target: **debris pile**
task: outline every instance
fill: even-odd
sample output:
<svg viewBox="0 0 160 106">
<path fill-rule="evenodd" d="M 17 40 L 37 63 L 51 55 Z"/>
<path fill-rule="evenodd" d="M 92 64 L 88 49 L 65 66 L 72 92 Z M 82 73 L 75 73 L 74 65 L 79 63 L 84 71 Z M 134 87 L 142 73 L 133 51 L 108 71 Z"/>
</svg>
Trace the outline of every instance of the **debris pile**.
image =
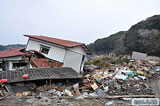
<svg viewBox="0 0 160 106">
<path fill-rule="evenodd" d="M 148 95 L 153 95 L 154 93 L 152 91 L 150 86 L 144 82 L 142 81 L 137 81 L 139 82 L 135 81 L 127 81 L 119 80 L 116 82 L 112 83 L 109 87 L 108 95 L 145 95 L 143 94 Z"/>
<path fill-rule="evenodd" d="M 0 97 L 4 97 L 4 96 L 8 95 L 8 92 L 5 90 L 3 85 L 1 83 L 0 88 Z"/>
<path fill-rule="evenodd" d="M 92 67 L 92 71 L 88 71 L 88 74 L 84 75 L 83 78 L 78 76 L 80 75 L 76 73 L 72 70 L 68 68 L 56 68 L 50 69 L 52 68 L 33 69 L 30 71 L 26 71 L 22 70 L 23 74 L 23 79 L 20 80 L 15 77 L 13 80 L 9 79 L 8 78 L 8 82 L 2 84 L 10 94 L 17 96 L 26 96 L 47 97 L 61 97 L 63 96 L 76 97 L 76 99 L 82 99 L 87 97 L 110 96 L 136 95 L 154 95 L 154 93 L 151 88 L 148 82 L 152 79 L 157 78 L 158 73 L 154 69 L 155 65 L 156 66 L 156 68 L 158 63 L 151 61 L 130 61 L 130 63 L 126 64 L 127 63 L 119 64 L 112 64 L 111 63 L 109 67 L 104 66 L 104 68 L 102 69 L 98 69 L 96 65 L 94 71 Z M 12 75 L 13 72 L 13 76 L 17 75 L 21 75 L 21 71 L 20 69 L 17 73 L 16 71 L 8 73 L 8 75 Z M 0 92 L 0 96 L 3 96 L 7 94 L 7 93 L 1 86 Z M 64 69 L 66 69 L 67 73 L 64 73 Z M 36 79 L 32 76 L 36 75 L 37 77 Z M 3 74 L 0 76 L 2 76 L 7 74 Z M 21 87 L 17 87 L 19 86 L 17 85 L 21 85 Z M 50 74 L 47 74 L 48 71 Z M 54 73 L 53 76 L 51 73 Z M 24 89 L 20 89 L 22 87 Z M 18 88 L 21 90 L 16 89 Z"/>
<path fill-rule="evenodd" d="M 126 95 L 154 95 L 154 93 L 151 88 L 149 84 L 150 79 L 155 79 L 158 77 L 158 73 L 154 70 L 155 65 L 157 68 L 158 61 L 141 61 L 137 60 L 135 61 L 129 61 L 131 62 L 127 64 L 125 63 L 119 65 L 115 64 L 111 64 L 109 68 L 108 66 L 107 69 L 104 65 L 104 69 L 96 69 L 89 74 L 86 75 L 85 78 L 82 83 L 83 86 L 80 88 L 85 92 L 85 96 L 87 94 L 90 96 L 96 96 L 100 95 L 107 96 Z"/>
</svg>

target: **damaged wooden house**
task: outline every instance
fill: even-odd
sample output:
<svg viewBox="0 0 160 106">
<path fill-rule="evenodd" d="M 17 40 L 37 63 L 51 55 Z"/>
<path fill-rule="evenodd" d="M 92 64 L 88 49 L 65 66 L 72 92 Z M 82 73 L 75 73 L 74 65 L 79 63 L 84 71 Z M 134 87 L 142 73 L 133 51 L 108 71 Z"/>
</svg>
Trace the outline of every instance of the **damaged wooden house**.
<svg viewBox="0 0 160 106">
<path fill-rule="evenodd" d="M 49 67 L 69 67 L 73 69 L 77 72 L 79 73 L 83 71 L 84 64 L 86 59 L 87 55 L 91 55 L 91 53 L 85 44 L 83 43 L 76 42 L 65 40 L 54 38 L 43 36 L 29 35 L 25 35 L 23 36 L 29 37 L 26 47 L 27 48 L 19 48 L 11 49 L 0 52 L 0 70 L 5 70 L 3 71 L 9 70 L 13 70 L 21 68 L 30 68 L 34 67 L 38 68 Z"/>
<path fill-rule="evenodd" d="M 25 57 L 29 54 L 27 53 L 25 53 L 20 50 L 24 50 L 24 48 L 13 48 L 15 49 L 11 49 L 0 52 L 0 70 L 6 71 L 9 70 L 13 70 L 24 67 L 30 67 L 28 63 L 30 63 L 27 61 L 30 61 L 26 58 L 23 57 Z"/>
<path fill-rule="evenodd" d="M 43 85 L 47 85 L 52 83 L 56 83 L 60 84 L 62 82 L 65 84 L 76 83 L 83 78 L 80 74 L 83 70 L 84 65 L 87 55 L 91 55 L 91 53 L 87 47 L 84 43 L 75 42 L 71 41 L 48 37 L 44 36 L 26 35 L 23 36 L 29 37 L 27 44 L 25 48 L 16 48 L 7 50 L 0 52 L 0 70 L 2 70 L 2 72 L 0 72 L 0 82 L 5 84 L 5 87 L 9 93 L 14 95 L 18 93 L 18 92 L 29 91 L 33 91 L 30 88 L 32 84 L 37 86 L 36 87 Z M 29 88 L 28 86 L 29 83 Z"/>
<path fill-rule="evenodd" d="M 85 44 L 83 43 L 76 42 L 65 40 L 54 38 L 43 36 L 28 35 L 24 35 L 24 36 L 29 37 L 28 42 L 26 47 L 26 51 L 30 50 L 34 50 L 39 52 L 43 54 L 46 57 L 52 60 L 53 61 L 52 64 L 55 64 L 53 65 L 58 66 L 69 67 L 73 69 L 79 73 L 82 72 L 84 65 L 86 57 L 86 56 L 91 54 L 91 53 Z"/>
<path fill-rule="evenodd" d="M 45 57 L 44 55 L 38 52 L 33 50 L 25 51 L 25 48 L 13 48 L 15 49 L 11 49 L 0 52 L 0 68 L 1 72 L 2 70 L 4 71 L 13 70 L 25 68 L 32 68 L 34 67 L 39 68 L 48 67 L 52 67 L 52 66 Z"/>
</svg>

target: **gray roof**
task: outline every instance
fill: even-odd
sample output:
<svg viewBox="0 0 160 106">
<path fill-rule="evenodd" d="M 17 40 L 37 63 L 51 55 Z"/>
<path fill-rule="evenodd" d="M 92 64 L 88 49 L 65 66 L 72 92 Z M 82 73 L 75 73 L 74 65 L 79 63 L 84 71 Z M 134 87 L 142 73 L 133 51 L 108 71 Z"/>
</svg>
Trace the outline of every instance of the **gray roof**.
<svg viewBox="0 0 160 106">
<path fill-rule="evenodd" d="M 80 74 L 79 74 L 74 70 L 71 68 L 66 67 L 62 67 L 60 68 L 36 68 L 24 69 L 12 71 L 4 72 L 0 72 L 0 79 L 8 79 L 8 82 L 7 83 L 19 82 L 26 81 L 38 80 L 47 79 L 75 79 L 82 78 Z M 28 74 L 29 76 L 29 78 L 28 79 L 24 79 L 21 77 L 25 74 Z"/>
</svg>

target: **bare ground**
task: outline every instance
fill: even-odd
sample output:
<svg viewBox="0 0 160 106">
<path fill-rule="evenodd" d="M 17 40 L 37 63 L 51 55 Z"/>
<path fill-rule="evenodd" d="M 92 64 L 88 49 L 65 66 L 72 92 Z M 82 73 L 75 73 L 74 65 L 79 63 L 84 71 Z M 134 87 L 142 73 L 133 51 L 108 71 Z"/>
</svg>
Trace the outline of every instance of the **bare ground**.
<svg viewBox="0 0 160 106">
<path fill-rule="evenodd" d="M 110 106 L 130 106 L 131 104 L 131 102 L 129 101 L 117 99 L 83 99 L 79 100 L 73 99 L 64 99 L 56 98 L 50 99 L 46 97 L 40 98 L 36 98 L 32 96 L 30 97 L 19 97 L 7 96 L 9 97 L 1 98 L 0 99 L 0 106 L 108 106 L 106 105 L 110 104 Z M 155 92 L 156 96 L 160 98 L 160 78 L 156 78 L 158 79 L 151 80 L 150 83 L 150 84 L 152 88 L 153 92 Z"/>
<path fill-rule="evenodd" d="M 160 78 L 156 78 L 158 79 L 151 80 L 150 84 L 152 88 L 153 92 L 155 92 L 156 97 L 159 97 L 160 99 Z"/>
</svg>

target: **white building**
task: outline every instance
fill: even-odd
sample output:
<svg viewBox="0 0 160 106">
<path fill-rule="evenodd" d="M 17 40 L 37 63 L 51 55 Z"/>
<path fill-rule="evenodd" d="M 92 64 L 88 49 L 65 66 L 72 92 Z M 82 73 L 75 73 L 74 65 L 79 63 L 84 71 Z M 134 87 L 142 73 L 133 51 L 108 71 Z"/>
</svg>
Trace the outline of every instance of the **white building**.
<svg viewBox="0 0 160 106">
<path fill-rule="evenodd" d="M 34 50 L 38 51 L 43 54 L 48 58 L 61 63 L 63 64 L 63 67 L 70 67 L 77 71 L 79 74 L 82 71 L 84 64 L 86 56 L 91 54 L 86 45 L 83 43 L 76 42 L 65 40 L 54 38 L 43 36 L 28 35 L 24 35 L 24 36 L 29 37 L 26 48 L 26 51 L 30 50 Z"/>
</svg>

